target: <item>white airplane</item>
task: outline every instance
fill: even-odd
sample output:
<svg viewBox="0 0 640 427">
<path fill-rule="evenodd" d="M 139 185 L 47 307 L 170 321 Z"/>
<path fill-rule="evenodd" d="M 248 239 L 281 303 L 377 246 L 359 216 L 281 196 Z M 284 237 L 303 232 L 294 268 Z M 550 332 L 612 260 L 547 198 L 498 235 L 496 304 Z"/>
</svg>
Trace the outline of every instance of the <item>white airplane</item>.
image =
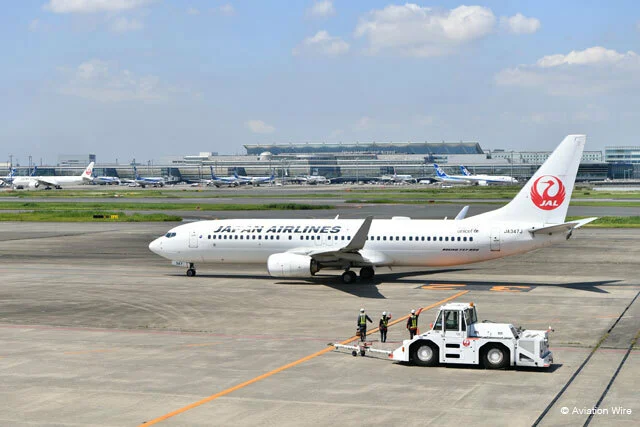
<svg viewBox="0 0 640 427">
<path fill-rule="evenodd" d="M 109 176 L 96 176 L 92 179 L 95 184 L 102 185 L 120 185 L 121 181 L 119 177 Z"/>
<path fill-rule="evenodd" d="M 137 168 L 134 164 L 133 168 L 134 172 L 134 180 L 127 182 L 132 182 L 141 187 L 144 188 L 147 186 L 160 187 L 164 187 L 165 183 L 165 179 L 162 177 L 141 177 L 138 173 Z"/>
<path fill-rule="evenodd" d="M 510 176 L 497 176 L 481 174 L 476 175 L 469 172 L 465 166 L 461 165 L 460 168 L 463 177 L 467 179 L 471 180 L 478 185 L 502 184 L 511 185 L 518 183 L 517 179 Z"/>
<path fill-rule="evenodd" d="M 91 162 L 81 174 L 76 176 L 19 176 L 14 178 L 12 185 L 12 187 L 16 189 L 25 188 L 37 188 L 42 186 L 46 189 L 50 189 L 53 187 L 57 189 L 61 189 L 63 185 L 74 185 L 90 183 L 92 181 L 92 177 L 94 162 Z"/>
<path fill-rule="evenodd" d="M 440 182 L 449 184 L 453 184 L 470 185 L 474 184 L 470 178 L 466 176 L 454 175 L 450 175 L 446 174 L 442 168 L 438 165 L 434 163 L 433 165 L 436 173 L 435 179 Z"/>
<path fill-rule="evenodd" d="M 381 182 L 403 183 L 415 183 L 416 179 L 411 175 L 403 174 L 397 174 L 394 166 L 394 174 L 392 175 L 384 175 L 380 177 Z"/>
<path fill-rule="evenodd" d="M 267 184 L 275 182 L 275 174 L 272 173 L 270 176 L 239 176 L 235 170 L 234 173 L 234 178 L 240 182 L 245 183 L 256 186 L 258 186 L 261 184 Z"/>
<path fill-rule="evenodd" d="M 211 178 L 210 180 L 203 180 L 203 183 L 208 186 L 212 185 L 218 187 L 222 186 L 237 187 L 241 183 L 239 179 L 235 177 L 219 177 L 215 175 L 213 170 L 213 166 L 210 166 L 210 170 Z"/>
<path fill-rule="evenodd" d="M 323 269 L 345 270 L 341 278 L 346 284 L 357 280 L 352 268 L 360 268 L 360 278 L 367 281 L 374 276 L 376 267 L 390 266 L 440 267 L 479 262 L 527 252 L 568 239 L 574 230 L 596 219 L 594 218 L 565 222 L 577 171 L 586 140 L 585 135 L 568 135 L 510 203 L 496 210 L 470 217 L 464 211 L 455 220 L 414 220 L 404 217 L 387 220 L 375 220 L 370 216 L 363 220 L 339 219 L 245 219 L 202 221 L 177 226 L 149 244 L 150 250 L 180 266 L 187 267 L 187 276 L 196 275 L 195 263 L 256 263 L 266 265 L 268 273 L 274 277 L 311 277 Z"/>
</svg>

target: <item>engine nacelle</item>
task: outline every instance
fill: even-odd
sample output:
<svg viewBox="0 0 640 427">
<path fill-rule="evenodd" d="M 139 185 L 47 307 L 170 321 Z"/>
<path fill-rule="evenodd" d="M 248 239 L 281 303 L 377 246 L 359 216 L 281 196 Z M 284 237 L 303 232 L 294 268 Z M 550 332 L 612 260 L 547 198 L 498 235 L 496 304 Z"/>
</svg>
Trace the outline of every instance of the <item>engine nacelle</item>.
<svg viewBox="0 0 640 427">
<path fill-rule="evenodd" d="M 40 184 L 39 181 L 31 181 L 28 183 L 28 187 L 31 188 L 38 188 Z"/>
<path fill-rule="evenodd" d="M 477 182 L 477 185 L 480 186 L 488 186 L 488 185 L 487 181 L 483 180 L 481 180 Z"/>
<path fill-rule="evenodd" d="M 269 256 L 267 262 L 267 267 L 269 274 L 273 277 L 298 277 L 302 278 L 311 277 L 318 271 L 316 262 L 309 256 L 289 253 L 279 253 Z"/>
</svg>

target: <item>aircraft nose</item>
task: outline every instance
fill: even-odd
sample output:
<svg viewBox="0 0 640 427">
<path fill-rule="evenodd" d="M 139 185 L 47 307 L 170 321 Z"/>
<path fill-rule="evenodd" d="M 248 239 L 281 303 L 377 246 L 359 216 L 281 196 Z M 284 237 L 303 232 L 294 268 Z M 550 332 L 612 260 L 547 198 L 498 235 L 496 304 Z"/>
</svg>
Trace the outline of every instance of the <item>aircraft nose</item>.
<svg viewBox="0 0 640 427">
<path fill-rule="evenodd" d="M 157 238 L 149 244 L 149 249 L 153 252 L 159 255 L 161 255 L 162 249 L 162 238 Z"/>
</svg>

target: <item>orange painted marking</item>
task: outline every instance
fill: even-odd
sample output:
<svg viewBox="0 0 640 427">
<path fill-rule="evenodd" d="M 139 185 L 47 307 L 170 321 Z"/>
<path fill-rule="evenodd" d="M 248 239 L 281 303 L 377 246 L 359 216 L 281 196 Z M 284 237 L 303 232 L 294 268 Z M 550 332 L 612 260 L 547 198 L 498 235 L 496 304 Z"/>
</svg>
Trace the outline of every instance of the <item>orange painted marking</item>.
<svg viewBox="0 0 640 427">
<path fill-rule="evenodd" d="M 171 412 L 149 421 L 142 423 L 139 427 L 152 425 L 160 422 L 180 414 L 238 390 L 247 386 L 274 375 L 285 370 L 293 367 L 326 353 L 334 350 L 334 346 L 329 347 L 285 365 L 254 378 L 188 405 Z M 470 291 L 461 291 L 449 297 L 423 308 L 422 311 L 426 311 L 459 297 Z M 359 336 L 355 336 L 339 343 L 345 345 L 357 340 Z M 407 319 L 410 316 L 408 315 L 389 323 L 388 327 Z M 378 327 L 366 334 L 369 335 L 378 331 Z"/>
<path fill-rule="evenodd" d="M 501 292 L 522 292 L 526 290 L 530 290 L 532 288 L 528 286 L 503 285 L 499 285 L 501 286 L 493 286 L 490 290 L 490 291 Z"/>
</svg>

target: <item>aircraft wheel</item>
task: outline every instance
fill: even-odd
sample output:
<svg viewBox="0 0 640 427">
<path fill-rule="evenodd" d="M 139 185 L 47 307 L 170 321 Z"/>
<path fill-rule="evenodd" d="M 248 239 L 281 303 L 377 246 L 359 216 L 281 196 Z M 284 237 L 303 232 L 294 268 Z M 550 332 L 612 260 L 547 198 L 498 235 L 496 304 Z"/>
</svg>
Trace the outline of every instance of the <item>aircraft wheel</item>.
<svg viewBox="0 0 640 427">
<path fill-rule="evenodd" d="M 192 277 L 196 275 L 196 270 L 192 268 L 189 268 L 186 273 L 188 277 Z"/>
<path fill-rule="evenodd" d="M 374 277 L 375 273 L 374 268 L 370 266 L 367 266 L 360 269 L 360 275 L 361 279 L 366 280 L 370 280 Z"/>
<path fill-rule="evenodd" d="M 356 281 L 356 274 L 352 271 L 346 271 L 341 275 L 343 283 L 348 284 L 352 283 Z"/>
</svg>

